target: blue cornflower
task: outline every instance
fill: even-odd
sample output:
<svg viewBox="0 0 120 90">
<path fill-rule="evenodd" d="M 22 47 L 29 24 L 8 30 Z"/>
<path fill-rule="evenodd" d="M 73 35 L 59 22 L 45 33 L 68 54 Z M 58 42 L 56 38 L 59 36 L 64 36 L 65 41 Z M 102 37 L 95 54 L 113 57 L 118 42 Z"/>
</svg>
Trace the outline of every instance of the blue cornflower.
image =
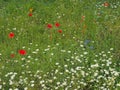
<svg viewBox="0 0 120 90">
<path fill-rule="evenodd" d="M 85 40 L 84 44 L 87 45 L 90 41 L 91 40 Z"/>
</svg>

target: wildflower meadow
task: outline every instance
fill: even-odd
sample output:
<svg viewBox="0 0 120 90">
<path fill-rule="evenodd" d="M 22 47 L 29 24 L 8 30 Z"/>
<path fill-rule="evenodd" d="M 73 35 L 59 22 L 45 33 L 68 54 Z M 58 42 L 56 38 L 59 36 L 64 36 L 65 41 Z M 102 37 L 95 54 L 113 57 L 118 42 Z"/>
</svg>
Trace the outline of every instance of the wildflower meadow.
<svg viewBox="0 0 120 90">
<path fill-rule="evenodd" d="M 120 0 L 0 0 L 0 90 L 120 90 Z"/>
</svg>

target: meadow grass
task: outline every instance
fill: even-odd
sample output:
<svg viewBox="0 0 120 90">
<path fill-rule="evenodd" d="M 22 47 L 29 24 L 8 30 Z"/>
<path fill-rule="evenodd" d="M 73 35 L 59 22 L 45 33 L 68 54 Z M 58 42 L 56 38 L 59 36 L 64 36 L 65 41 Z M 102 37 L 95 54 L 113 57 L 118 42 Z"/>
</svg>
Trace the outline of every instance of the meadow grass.
<svg viewBox="0 0 120 90">
<path fill-rule="evenodd" d="M 119 90 L 120 88 L 120 60 L 120 25 L 120 4 L 119 0 L 66 0 L 19 0 L 21 1 L 13 0 L 0 0 L 0 89 L 5 90 Z M 26 55 L 20 55 L 18 51 L 22 49 L 26 51 Z M 11 31 L 16 35 L 12 38 L 9 38 L 8 36 Z M 33 8 L 32 15 L 33 16 L 29 16 L 30 8 Z M 52 24 L 52 28 L 48 29 L 47 24 Z M 107 7 L 103 6 L 106 1 L 109 5 Z M 61 25 L 56 28 L 55 24 L 57 22 Z M 62 30 L 62 33 L 59 33 L 58 30 Z M 14 54 L 13 58 L 11 55 Z"/>
</svg>

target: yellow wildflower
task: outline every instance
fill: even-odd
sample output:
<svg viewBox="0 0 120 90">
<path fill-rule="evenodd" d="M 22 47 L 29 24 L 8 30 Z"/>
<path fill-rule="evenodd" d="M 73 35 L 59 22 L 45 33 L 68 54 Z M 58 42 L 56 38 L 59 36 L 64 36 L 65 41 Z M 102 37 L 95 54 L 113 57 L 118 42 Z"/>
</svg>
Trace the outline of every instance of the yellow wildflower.
<svg viewBox="0 0 120 90">
<path fill-rule="evenodd" d="M 30 8 L 29 11 L 32 12 L 33 10 L 33 8 Z"/>
</svg>

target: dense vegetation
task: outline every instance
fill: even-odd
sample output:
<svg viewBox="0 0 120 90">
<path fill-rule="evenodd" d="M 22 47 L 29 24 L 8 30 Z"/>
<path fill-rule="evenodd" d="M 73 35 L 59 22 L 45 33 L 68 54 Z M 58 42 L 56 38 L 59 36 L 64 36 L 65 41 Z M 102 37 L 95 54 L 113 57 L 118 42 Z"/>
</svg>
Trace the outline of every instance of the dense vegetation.
<svg viewBox="0 0 120 90">
<path fill-rule="evenodd" d="M 0 0 L 0 89 L 5 90 L 120 90 L 120 12 L 120 1 L 118 0 L 64 0 Z"/>
</svg>

